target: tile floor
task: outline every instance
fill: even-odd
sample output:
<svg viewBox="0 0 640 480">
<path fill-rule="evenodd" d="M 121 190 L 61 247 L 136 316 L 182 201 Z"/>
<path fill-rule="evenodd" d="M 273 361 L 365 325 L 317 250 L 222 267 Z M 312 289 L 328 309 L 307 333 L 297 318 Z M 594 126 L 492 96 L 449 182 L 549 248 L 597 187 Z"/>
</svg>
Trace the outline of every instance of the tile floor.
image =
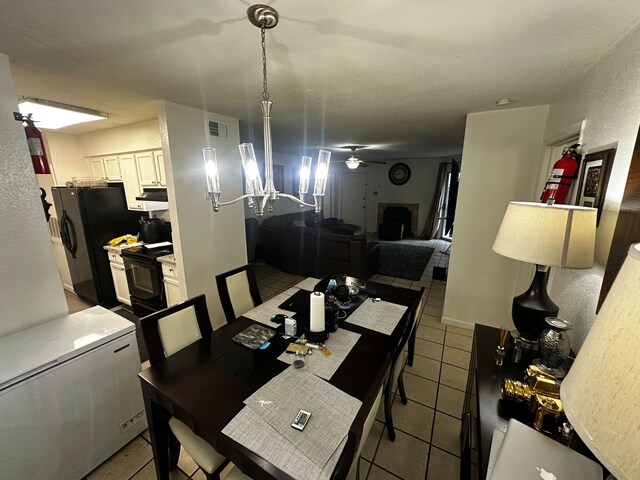
<svg viewBox="0 0 640 480">
<path fill-rule="evenodd" d="M 435 251 L 419 281 L 412 281 L 386 276 L 374 275 L 370 280 L 419 290 L 425 286 L 425 300 L 418 327 L 414 365 L 405 367 L 404 381 L 409 401 L 405 406 L 395 396 L 392 408 L 396 433 L 395 443 L 388 440 L 381 408 L 362 452 L 360 480 L 381 480 L 457 480 L 459 476 L 460 449 L 459 442 L 460 421 L 471 349 L 472 331 L 442 324 L 440 320 L 446 284 L 431 280 L 433 266 L 448 266 L 448 255 L 442 252 L 450 245 L 444 241 L 404 240 L 401 242 L 434 247 Z M 148 436 L 145 432 L 87 476 L 87 480 L 143 480 L 156 478 Z M 256 270 L 259 288 L 264 301 L 299 282 L 303 277 L 282 272 L 268 265 L 258 264 Z M 182 450 L 178 468 L 171 474 L 174 480 L 204 479 L 203 473 L 186 453 Z"/>
</svg>

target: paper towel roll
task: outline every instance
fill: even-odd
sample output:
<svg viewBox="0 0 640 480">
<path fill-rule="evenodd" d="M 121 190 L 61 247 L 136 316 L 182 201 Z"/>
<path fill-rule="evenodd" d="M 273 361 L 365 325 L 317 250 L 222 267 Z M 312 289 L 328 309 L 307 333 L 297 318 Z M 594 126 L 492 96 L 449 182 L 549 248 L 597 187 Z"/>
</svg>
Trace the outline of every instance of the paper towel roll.
<svg viewBox="0 0 640 480">
<path fill-rule="evenodd" d="M 320 292 L 312 292 L 310 300 L 310 331 L 315 332 L 325 332 L 325 305 L 324 294 Z"/>
</svg>

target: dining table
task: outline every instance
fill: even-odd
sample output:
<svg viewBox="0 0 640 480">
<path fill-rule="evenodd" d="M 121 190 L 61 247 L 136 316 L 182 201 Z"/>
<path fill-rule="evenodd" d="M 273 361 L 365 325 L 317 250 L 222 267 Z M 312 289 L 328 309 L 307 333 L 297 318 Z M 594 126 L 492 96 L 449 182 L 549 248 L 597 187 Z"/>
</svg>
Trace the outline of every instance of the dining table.
<svg viewBox="0 0 640 480">
<path fill-rule="evenodd" d="M 139 375 L 146 411 L 157 476 L 158 480 L 169 480 L 171 466 L 177 462 L 179 447 L 170 437 L 168 422 L 172 416 L 183 422 L 250 478 L 257 480 L 292 480 L 292 476 L 225 434 L 223 430 L 245 406 L 243 402 L 290 366 L 278 358 L 294 339 L 285 337 L 282 325 L 273 324 L 272 328 L 277 332 L 265 349 L 251 350 L 233 341 L 233 337 L 258 322 L 245 316 L 241 316 L 181 350 L 141 371 Z M 343 329 L 359 334 L 358 339 L 327 382 L 363 403 L 349 427 L 346 442 L 330 478 L 340 480 L 348 475 L 363 429 L 364 424 L 382 384 L 387 381 L 393 353 L 406 329 L 414 320 L 416 311 L 421 303 L 421 291 L 369 281 L 347 278 L 348 284 L 354 283 L 363 289 L 356 295 L 352 296 L 347 318 L 339 322 L 338 330 Z M 391 333 L 386 334 L 349 322 L 349 317 L 366 302 L 373 302 L 379 300 L 407 307 Z M 297 314 L 299 325 L 306 320 Z M 415 327 L 412 336 L 415 340 Z"/>
</svg>

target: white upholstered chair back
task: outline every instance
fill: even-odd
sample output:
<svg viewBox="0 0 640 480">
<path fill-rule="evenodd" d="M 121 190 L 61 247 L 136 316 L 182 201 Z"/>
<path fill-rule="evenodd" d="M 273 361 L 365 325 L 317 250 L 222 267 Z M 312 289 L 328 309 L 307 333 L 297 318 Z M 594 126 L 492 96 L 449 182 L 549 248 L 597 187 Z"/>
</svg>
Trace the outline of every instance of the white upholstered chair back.
<svg viewBox="0 0 640 480">
<path fill-rule="evenodd" d="M 357 447 L 353 462 L 346 480 L 355 480 L 357 477 L 359 459 L 365 443 L 370 433 L 376 417 L 381 401 L 383 394 L 383 388 L 381 387 L 371 408 L 363 426 L 362 436 L 361 437 Z"/>
<path fill-rule="evenodd" d="M 250 288 L 247 271 L 245 270 L 226 278 L 226 282 L 235 317 L 238 318 L 255 307 L 250 291 Z"/>
<path fill-rule="evenodd" d="M 197 319 L 195 308 L 192 306 L 174 313 L 158 320 L 158 329 L 165 356 L 166 357 L 170 356 L 182 349 L 202 338 Z"/>
</svg>

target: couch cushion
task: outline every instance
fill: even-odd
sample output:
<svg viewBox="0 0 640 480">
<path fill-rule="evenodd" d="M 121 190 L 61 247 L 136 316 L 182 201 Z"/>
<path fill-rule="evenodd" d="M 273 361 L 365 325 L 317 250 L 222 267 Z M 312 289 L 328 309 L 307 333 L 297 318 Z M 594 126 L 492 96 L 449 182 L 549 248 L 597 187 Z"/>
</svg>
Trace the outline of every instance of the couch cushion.
<svg viewBox="0 0 640 480">
<path fill-rule="evenodd" d="M 364 235 L 364 230 L 359 226 L 351 224 L 340 224 L 333 226 L 327 227 L 330 232 L 334 234 L 347 235 L 353 236 L 360 235 Z"/>
</svg>

